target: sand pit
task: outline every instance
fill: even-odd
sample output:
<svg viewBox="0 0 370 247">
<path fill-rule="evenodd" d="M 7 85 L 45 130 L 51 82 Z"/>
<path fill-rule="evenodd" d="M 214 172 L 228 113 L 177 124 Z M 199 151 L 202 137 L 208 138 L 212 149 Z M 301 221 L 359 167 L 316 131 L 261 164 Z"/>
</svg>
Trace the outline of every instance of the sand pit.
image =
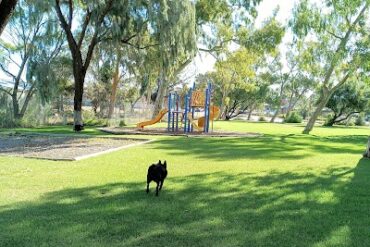
<svg viewBox="0 0 370 247">
<path fill-rule="evenodd" d="M 93 137 L 58 136 L 42 135 L 5 135 L 0 137 L 0 155 L 18 156 L 21 157 L 45 159 L 54 160 L 78 160 L 95 156 L 105 153 L 111 152 L 130 147 L 150 142 L 150 140 L 127 138 Z"/>
</svg>

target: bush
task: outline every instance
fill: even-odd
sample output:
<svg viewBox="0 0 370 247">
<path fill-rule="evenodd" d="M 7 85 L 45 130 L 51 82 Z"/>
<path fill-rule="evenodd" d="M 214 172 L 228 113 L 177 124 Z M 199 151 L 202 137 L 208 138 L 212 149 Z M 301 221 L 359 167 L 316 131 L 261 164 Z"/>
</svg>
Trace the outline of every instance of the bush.
<svg viewBox="0 0 370 247">
<path fill-rule="evenodd" d="M 83 110 L 82 113 L 82 117 L 84 126 L 106 126 L 108 125 L 108 121 L 106 119 L 98 118 L 93 111 L 89 110 Z"/>
<path fill-rule="evenodd" d="M 6 128 L 15 127 L 16 125 L 15 121 L 14 120 L 11 112 L 5 109 L 0 109 L 0 128 Z"/>
<path fill-rule="evenodd" d="M 93 119 L 87 119 L 83 121 L 84 126 L 97 126 L 106 127 L 108 124 L 106 119 L 103 119 L 95 118 Z"/>
<path fill-rule="evenodd" d="M 302 117 L 299 113 L 295 112 L 292 112 L 286 117 L 285 122 L 288 123 L 302 123 L 303 119 Z"/>
<path fill-rule="evenodd" d="M 365 120 L 363 115 L 362 114 L 358 116 L 355 122 L 355 125 L 358 126 L 364 126 L 366 125 Z"/>
<path fill-rule="evenodd" d="M 324 126 L 331 126 L 330 123 L 334 115 L 334 114 L 331 113 L 327 115 L 324 123 Z"/>
<path fill-rule="evenodd" d="M 258 120 L 260 122 L 266 122 L 266 120 L 264 116 L 260 116 Z"/>
<path fill-rule="evenodd" d="M 119 127 L 123 127 L 127 126 L 124 120 L 121 120 L 119 123 Z"/>
</svg>

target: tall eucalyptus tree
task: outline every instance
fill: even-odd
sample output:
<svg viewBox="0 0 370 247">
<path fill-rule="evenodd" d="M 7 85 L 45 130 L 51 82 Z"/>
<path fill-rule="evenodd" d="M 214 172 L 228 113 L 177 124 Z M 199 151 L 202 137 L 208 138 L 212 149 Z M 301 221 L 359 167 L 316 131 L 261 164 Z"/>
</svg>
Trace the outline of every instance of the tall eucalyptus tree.
<svg viewBox="0 0 370 247">
<path fill-rule="evenodd" d="M 368 13 L 370 1 L 357 0 L 349 1 L 345 0 L 329 1 L 323 1 L 320 3 L 313 3 L 307 0 L 302 0 L 295 8 L 293 12 L 293 17 L 290 23 L 293 30 L 296 36 L 297 44 L 302 45 L 305 51 L 302 55 L 304 64 L 300 67 L 313 78 L 318 86 L 320 96 L 317 105 L 304 130 L 303 133 L 308 134 L 313 128 L 316 120 L 327 103 L 333 93 L 344 84 L 352 75 L 359 75 L 368 71 L 368 64 L 370 45 L 368 33 L 369 28 Z"/>
</svg>

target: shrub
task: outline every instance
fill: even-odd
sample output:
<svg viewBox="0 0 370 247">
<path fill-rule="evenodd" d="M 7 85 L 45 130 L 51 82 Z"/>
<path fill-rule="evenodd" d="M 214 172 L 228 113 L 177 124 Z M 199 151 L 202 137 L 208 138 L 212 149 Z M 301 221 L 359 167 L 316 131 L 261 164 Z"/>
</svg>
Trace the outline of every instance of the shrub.
<svg viewBox="0 0 370 247">
<path fill-rule="evenodd" d="M 127 126 L 124 120 L 121 120 L 119 123 L 119 127 L 123 127 Z"/>
<path fill-rule="evenodd" d="M 107 126 L 107 120 L 105 119 L 93 118 L 95 119 L 87 119 L 83 121 L 85 122 L 83 122 L 85 126 L 103 126 L 103 127 Z"/>
<path fill-rule="evenodd" d="M 332 119 L 334 115 L 334 114 L 331 113 L 327 115 L 324 123 L 324 126 L 332 126 L 331 123 Z"/>
<path fill-rule="evenodd" d="M 266 122 L 266 120 L 264 116 L 260 116 L 258 120 L 260 122 Z"/>
<path fill-rule="evenodd" d="M 286 117 L 285 122 L 288 123 L 302 123 L 303 119 L 301 115 L 299 113 L 292 111 L 294 112 L 292 112 Z"/>
<path fill-rule="evenodd" d="M 355 122 L 355 125 L 358 126 L 364 126 L 366 125 L 364 117 L 361 113 L 357 118 Z"/>
<path fill-rule="evenodd" d="M 15 127 L 16 125 L 15 121 L 14 120 L 11 112 L 6 110 L 7 109 L 0 109 L 0 128 L 4 128 Z"/>
</svg>

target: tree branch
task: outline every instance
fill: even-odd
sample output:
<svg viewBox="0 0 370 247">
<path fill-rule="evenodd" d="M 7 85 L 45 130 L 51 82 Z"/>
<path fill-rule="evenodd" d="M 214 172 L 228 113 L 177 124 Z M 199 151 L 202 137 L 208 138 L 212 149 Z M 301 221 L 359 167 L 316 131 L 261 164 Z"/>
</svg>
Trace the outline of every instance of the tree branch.
<svg viewBox="0 0 370 247">
<path fill-rule="evenodd" d="M 4 92 L 10 96 L 12 96 L 11 91 L 12 90 L 8 91 L 6 90 L 0 86 L 0 91 Z"/>
<path fill-rule="evenodd" d="M 95 30 L 89 46 L 88 49 L 87 55 L 86 56 L 85 61 L 83 65 L 84 74 L 86 73 L 87 69 L 89 66 L 93 53 L 95 47 L 98 42 L 99 42 L 98 35 L 100 27 L 103 22 L 105 17 L 112 7 L 113 3 L 113 0 L 109 0 L 106 4 L 105 8 L 102 12 L 97 21 L 95 26 Z M 60 0 L 56 0 L 58 1 Z"/>
<path fill-rule="evenodd" d="M 340 50 L 344 49 L 347 43 L 354 28 L 360 20 L 366 9 L 368 8 L 369 4 L 370 3 L 366 3 L 358 15 L 355 20 L 349 27 L 345 35 L 341 40 L 335 52 L 335 54 L 332 60 L 325 76 L 325 78 L 323 84 L 327 84 L 334 70 L 336 63 L 337 56 L 336 55 Z"/>
<path fill-rule="evenodd" d="M 72 25 L 73 13 L 73 1 L 71 0 L 69 0 L 68 4 L 69 8 L 68 24 L 68 25 L 71 30 Z"/>
<path fill-rule="evenodd" d="M 127 38 L 121 40 L 122 43 L 126 44 L 127 43 L 133 38 L 137 36 L 137 32 L 136 34 L 134 34 L 130 36 Z"/>
<path fill-rule="evenodd" d="M 75 40 L 71 31 L 71 28 L 67 22 L 61 10 L 60 5 L 60 0 L 55 0 L 55 9 L 57 13 L 58 19 L 60 20 L 61 24 L 61 25 L 67 36 L 68 43 L 70 47 L 72 54 L 75 54 L 77 51 L 77 44 Z"/>
<path fill-rule="evenodd" d="M 91 16 L 92 12 L 88 9 L 87 8 L 86 13 L 82 27 L 82 30 L 80 35 L 79 40 L 77 45 L 78 49 L 81 49 L 81 46 L 86 33 L 87 28 L 90 21 Z"/>
<path fill-rule="evenodd" d="M 353 111 L 355 112 L 351 112 L 344 118 L 336 120 L 334 120 L 334 123 L 342 122 L 342 121 L 346 120 L 351 116 L 354 114 L 360 113 L 360 111 Z"/>
<path fill-rule="evenodd" d="M 0 10 L 1 8 L 0 15 L 0 34 L 1 34 L 5 27 L 10 17 L 14 10 L 17 3 L 17 0 L 4 0 L 0 1 Z"/>
<path fill-rule="evenodd" d="M 345 37 L 341 37 L 332 32 L 328 30 L 326 30 L 327 32 L 336 38 L 340 39 L 341 40 Z"/>
<path fill-rule="evenodd" d="M 16 78 L 16 76 L 6 69 L 4 67 L 0 62 L 0 69 L 5 73 L 11 77 L 15 80 Z"/>
<path fill-rule="evenodd" d="M 136 45 L 133 44 L 129 42 L 123 42 L 123 40 L 120 41 L 124 44 L 126 44 L 133 47 L 137 49 L 146 49 L 152 47 L 158 46 L 160 44 L 149 44 L 144 46 Z"/>
<path fill-rule="evenodd" d="M 330 91 L 333 92 L 336 90 L 342 85 L 346 82 L 349 77 L 351 73 L 351 71 L 349 71 L 339 82 L 339 83 L 334 86 Z"/>
</svg>

